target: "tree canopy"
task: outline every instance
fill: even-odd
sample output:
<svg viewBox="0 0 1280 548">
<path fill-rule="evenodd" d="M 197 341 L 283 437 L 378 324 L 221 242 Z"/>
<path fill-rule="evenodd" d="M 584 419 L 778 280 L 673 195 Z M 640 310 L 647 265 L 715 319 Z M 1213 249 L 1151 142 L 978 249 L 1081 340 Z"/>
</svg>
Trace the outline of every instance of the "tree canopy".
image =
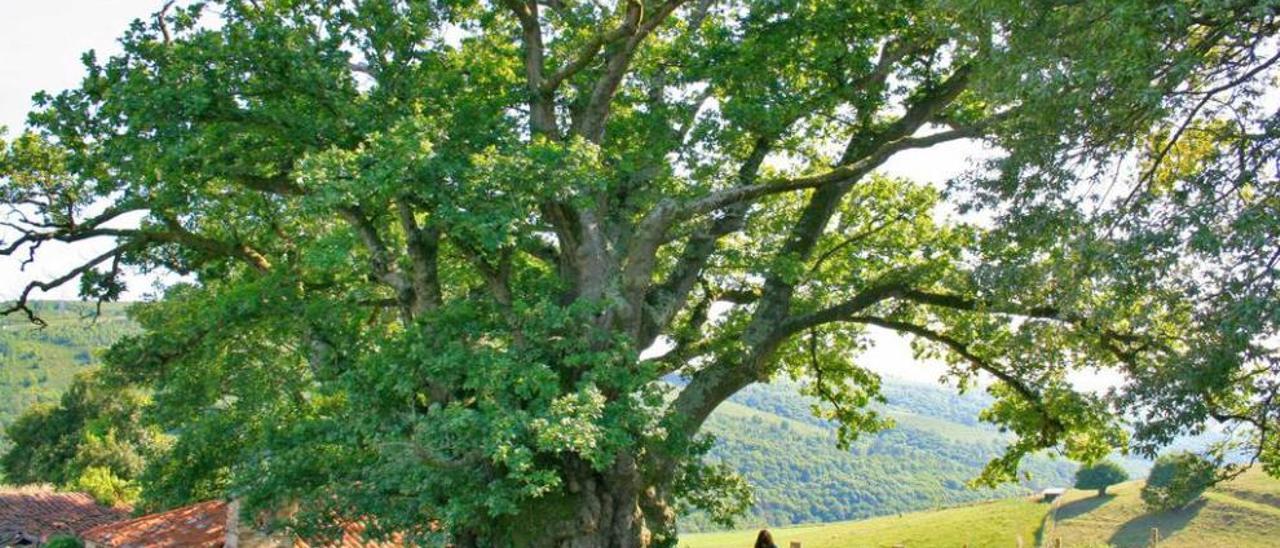
<svg viewBox="0 0 1280 548">
<path fill-rule="evenodd" d="M 1099 496 L 1105 496 L 1107 487 L 1111 485 L 1125 481 L 1129 478 L 1128 473 L 1116 463 L 1108 460 L 1082 465 L 1076 473 L 1074 486 L 1079 489 L 1092 489 L 1097 490 Z"/>
<path fill-rule="evenodd" d="M 980 479 L 990 484 L 1015 479 L 1021 457 L 1046 448 L 1089 461 L 1127 444 L 1147 453 L 1213 419 L 1235 426 L 1251 458 L 1280 471 L 1276 418 L 1280 184 L 1276 180 L 1277 111 L 1265 92 L 1277 72 L 1275 0 L 1100 1 L 878 0 L 211 0 L 171 4 L 125 32 L 120 56 L 83 58 L 88 73 L 80 87 L 41 97 L 26 129 L 0 146 L 0 199 L 11 206 L 0 253 L 37 261 L 43 242 L 112 238 L 112 247 L 60 276 L 31 283 L 6 311 L 40 319 L 26 304 L 33 292 L 78 280 L 85 298 L 116 300 L 130 271 L 170 271 L 189 279 L 134 313 L 146 332 L 116 344 L 106 357 L 108 378 L 152 392 L 147 420 L 177 437 L 147 468 L 143 498 L 160 505 L 234 492 L 251 508 L 305 503 L 293 526 L 305 531 L 340 516 L 374 518 L 372 528 L 455 545 L 632 546 L 673 543 L 677 511 L 692 507 L 725 518 L 745 505 L 742 482 L 700 459 L 712 442 L 698 432 L 712 409 L 746 385 L 780 375 L 806 379 L 822 415 L 840 423 L 842 444 L 886 424 L 868 405 L 878 399 L 879 378 L 856 361 L 875 327 L 910 337 L 922 357 L 943 357 L 961 388 L 985 378 L 996 401 L 982 416 L 1017 436 Z M 996 157 L 942 187 L 888 177 L 878 169 L 900 153 L 963 140 L 985 143 Z M 1108 396 L 1076 391 L 1067 376 L 1102 369 L 1122 373 L 1125 383 Z"/>
<path fill-rule="evenodd" d="M 138 390 L 104 385 L 94 374 L 83 373 L 78 376 L 61 398 L 59 406 L 43 403 L 32 406 L 5 428 L 5 436 L 15 447 L 0 458 L 0 468 L 6 480 L 15 483 L 50 483 L 91 492 L 105 504 L 132 503 L 138 495 L 136 486 L 128 483 L 140 476 L 149 457 L 164 449 L 167 439 L 158 429 L 143 422 L 141 415 L 148 404 L 148 398 Z"/>
<path fill-rule="evenodd" d="M 1141 492 L 1141 497 L 1148 508 L 1154 511 L 1176 510 L 1187 506 L 1198 500 L 1205 490 L 1211 486 L 1215 479 L 1214 464 L 1202 457 L 1192 453 L 1182 452 L 1160 456 L 1155 463 Z"/>
</svg>

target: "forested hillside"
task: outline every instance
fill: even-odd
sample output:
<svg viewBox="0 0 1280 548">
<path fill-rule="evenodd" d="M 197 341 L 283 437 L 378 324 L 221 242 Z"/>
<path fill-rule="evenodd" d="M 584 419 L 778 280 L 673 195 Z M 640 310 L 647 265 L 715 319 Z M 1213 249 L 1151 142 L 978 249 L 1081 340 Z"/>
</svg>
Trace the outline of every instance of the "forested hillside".
<svg viewBox="0 0 1280 548">
<path fill-rule="evenodd" d="M 963 502 L 1008 497 L 1046 486 L 1070 486 L 1075 464 L 1040 456 L 1029 459 L 1025 467 L 1030 476 L 1019 485 L 1006 485 L 997 489 L 972 489 L 966 485 L 1009 439 L 976 418 L 989 399 L 974 393 L 961 396 L 936 386 L 888 381 L 883 389 L 889 403 L 882 409 L 897 422 L 895 428 L 859 439 L 847 452 L 836 448 L 834 428 L 811 414 L 812 401 L 800 395 L 793 384 L 754 385 L 740 393 L 714 413 L 709 428 L 719 439 L 710 456 L 736 468 L 754 488 L 757 504 L 738 524 L 748 526 L 846 520 L 953 505 Z M 697 515 L 683 521 L 688 531 L 708 529 L 708 522 Z"/>
<path fill-rule="evenodd" d="M 78 373 L 92 369 L 98 364 L 98 351 L 125 334 L 137 330 L 124 315 L 124 304 L 103 304 L 101 317 L 93 318 L 95 306 L 91 303 L 48 301 L 34 304 L 33 308 L 49 324 L 42 328 L 33 325 L 20 315 L 11 315 L 0 318 L 0 429 L 8 425 L 21 411 L 38 402 L 56 403 L 58 397 Z M 7 440 L 0 439 L 0 448 L 7 447 Z"/>
</svg>

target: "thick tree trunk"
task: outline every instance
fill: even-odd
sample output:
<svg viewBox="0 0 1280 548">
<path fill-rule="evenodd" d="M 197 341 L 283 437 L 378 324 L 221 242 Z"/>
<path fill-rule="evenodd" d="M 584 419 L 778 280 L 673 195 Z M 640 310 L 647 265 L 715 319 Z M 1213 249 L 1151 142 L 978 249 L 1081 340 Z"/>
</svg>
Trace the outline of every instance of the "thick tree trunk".
<svg viewBox="0 0 1280 548">
<path fill-rule="evenodd" d="M 611 469 L 599 473 L 582 462 L 569 464 L 565 477 L 565 484 L 561 492 L 540 498 L 518 515 L 506 521 L 500 528 L 507 530 L 494 538 L 494 544 L 533 548 L 647 548 L 674 544 L 674 515 L 666 501 L 657 495 L 657 490 L 644 487 L 634 458 L 624 454 Z"/>
</svg>

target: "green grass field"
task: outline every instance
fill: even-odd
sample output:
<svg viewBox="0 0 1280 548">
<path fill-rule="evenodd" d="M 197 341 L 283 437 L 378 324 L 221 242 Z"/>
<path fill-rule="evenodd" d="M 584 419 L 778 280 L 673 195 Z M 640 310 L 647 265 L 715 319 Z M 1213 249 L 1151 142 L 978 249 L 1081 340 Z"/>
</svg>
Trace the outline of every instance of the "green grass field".
<svg viewBox="0 0 1280 548">
<path fill-rule="evenodd" d="M 1159 529 L 1161 548 L 1222 547 L 1243 548 L 1280 546 L 1280 482 L 1255 469 L 1206 493 L 1202 499 L 1184 510 L 1147 515 L 1139 496 L 1141 480 L 1113 486 L 1106 497 L 1096 497 L 1095 491 L 1069 491 L 1056 507 L 1053 520 L 1047 519 L 1051 506 L 1029 500 L 1008 500 L 856 521 L 772 529 L 775 540 L 784 548 L 797 541 L 805 548 L 895 547 L 922 548 L 930 547 L 1049 546 L 1059 538 L 1063 547 L 1146 547 L 1153 528 Z M 755 530 L 683 535 L 679 546 L 691 548 L 740 548 L 752 546 Z"/>
<path fill-rule="evenodd" d="M 1097 497 L 1091 492 L 1072 491 L 1066 495 L 1057 511 L 1057 522 L 1045 532 L 1046 539 L 1061 538 L 1064 546 L 1087 546 L 1146 547 L 1153 527 L 1159 530 L 1161 548 L 1222 546 L 1237 548 L 1280 546 L 1280 481 L 1269 477 L 1255 469 L 1206 493 L 1201 500 L 1182 510 L 1155 514 L 1146 514 L 1139 496 L 1142 483 L 1137 481 L 1111 487 L 1108 497 Z"/>
<path fill-rule="evenodd" d="M 773 529 L 774 540 L 784 548 L 794 541 L 801 542 L 803 548 L 888 547 L 899 545 L 910 547 L 956 547 L 1017 546 L 1019 536 L 1027 548 L 1034 545 L 1035 537 L 1049 509 L 1048 505 L 1026 500 L 1003 500 L 942 510 L 881 517 L 857 521 Z M 754 540 L 756 531 L 736 531 L 682 536 L 680 546 L 692 548 L 750 548 Z"/>
</svg>

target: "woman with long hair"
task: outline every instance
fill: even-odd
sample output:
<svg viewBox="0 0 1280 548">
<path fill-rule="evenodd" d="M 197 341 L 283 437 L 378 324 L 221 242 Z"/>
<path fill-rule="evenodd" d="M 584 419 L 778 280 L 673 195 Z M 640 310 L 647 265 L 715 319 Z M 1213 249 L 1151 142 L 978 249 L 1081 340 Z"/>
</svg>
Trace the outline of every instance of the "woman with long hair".
<svg viewBox="0 0 1280 548">
<path fill-rule="evenodd" d="M 756 540 L 754 548 L 777 548 L 777 546 L 774 542 L 771 533 L 766 529 L 762 529 L 759 533 Z"/>
</svg>

